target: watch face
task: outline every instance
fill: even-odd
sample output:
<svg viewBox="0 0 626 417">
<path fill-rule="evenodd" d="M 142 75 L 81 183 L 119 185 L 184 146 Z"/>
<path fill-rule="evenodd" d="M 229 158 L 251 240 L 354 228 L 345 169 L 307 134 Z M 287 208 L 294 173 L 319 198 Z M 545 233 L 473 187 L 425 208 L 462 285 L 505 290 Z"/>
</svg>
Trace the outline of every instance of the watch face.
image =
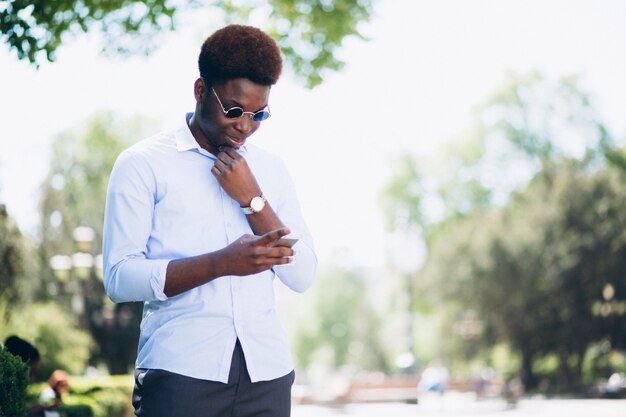
<svg viewBox="0 0 626 417">
<path fill-rule="evenodd" d="M 265 202 L 263 198 L 259 196 L 252 198 L 250 205 L 250 207 L 254 212 L 258 212 L 260 211 L 264 208 L 265 204 Z"/>
</svg>

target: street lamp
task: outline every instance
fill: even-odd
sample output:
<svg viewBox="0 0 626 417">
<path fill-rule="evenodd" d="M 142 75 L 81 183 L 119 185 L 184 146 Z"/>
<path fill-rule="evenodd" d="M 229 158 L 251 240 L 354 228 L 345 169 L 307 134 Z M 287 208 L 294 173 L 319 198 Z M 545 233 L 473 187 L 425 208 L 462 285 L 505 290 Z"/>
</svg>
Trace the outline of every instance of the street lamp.
<svg viewBox="0 0 626 417">
<path fill-rule="evenodd" d="M 89 280 L 93 272 L 98 279 L 102 276 L 101 271 L 101 255 L 94 256 L 90 253 L 95 234 L 92 228 L 84 226 L 79 226 L 73 230 L 73 238 L 78 251 L 70 256 L 66 255 L 55 255 L 50 260 L 50 265 L 57 280 L 62 284 L 65 291 L 70 297 L 70 305 L 73 312 L 80 315 L 84 314 L 85 308 L 85 293 L 84 288 L 85 282 Z M 94 264 L 96 267 L 94 271 Z"/>
<path fill-rule="evenodd" d="M 127 373 L 129 364 L 134 360 L 134 349 L 130 346 L 136 346 L 141 305 L 128 303 L 115 304 L 105 294 L 102 279 L 103 275 L 101 254 L 94 255 L 93 243 L 96 235 L 92 228 L 81 226 L 73 230 L 72 236 L 75 243 L 76 253 L 69 255 L 55 255 L 49 261 L 57 281 L 50 283 L 49 290 L 58 291 L 60 296 L 67 300 L 72 312 L 79 317 L 81 328 L 88 330 L 99 348 L 100 354 L 112 374 Z"/>
<path fill-rule="evenodd" d="M 410 227 L 401 230 L 397 230 L 392 234 L 389 242 L 388 251 L 389 259 L 393 268 L 403 276 L 406 293 L 406 311 L 407 315 L 406 324 L 406 330 L 407 342 L 406 351 L 397 356 L 395 362 L 398 367 L 405 370 L 409 374 L 416 372 L 416 357 L 414 343 L 414 328 L 415 320 L 413 308 L 414 288 L 413 281 L 416 275 L 423 267 L 427 258 L 427 247 L 420 231 L 414 227 Z"/>
<path fill-rule="evenodd" d="M 62 255 L 54 255 L 50 260 L 50 265 L 53 271 L 55 276 L 59 281 L 64 282 L 70 281 L 69 280 L 72 267 L 72 259 L 70 256 Z"/>
<path fill-rule="evenodd" d="M 610 316 L 623 316 L 626 312 L 626 301 L 614 298 L 616 293 L 614 285 L 608 282 L 603 288 L 602 295 L 602 301 L 596 301 L 592 306 L 592 313 L 596 316 L 601 316 L 606 319 Z"/>
</svg>

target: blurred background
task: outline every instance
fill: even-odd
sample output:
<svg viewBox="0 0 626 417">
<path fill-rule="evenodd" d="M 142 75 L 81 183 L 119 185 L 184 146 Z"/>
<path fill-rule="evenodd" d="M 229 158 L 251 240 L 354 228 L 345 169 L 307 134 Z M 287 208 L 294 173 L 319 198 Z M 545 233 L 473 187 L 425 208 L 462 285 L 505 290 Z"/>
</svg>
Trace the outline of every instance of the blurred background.
<svg viewBox="0 0 626 417">
<path fill-rule="evenodd" d="M 295 414 L 404 415 L 391 404 L 406 404 L 408 412 L 469 414 L 480 404 L 493 404 L 498 410 L 548 398 L 608 399 L 606 416 L 625 407 L 626 379 L 626 5 L 623 1 L 405 0 L 149 0 L 114 3 L 83 0 L 27 3 L 5 0 L 0 2 L 0 340 L 14 334 L 34 343 L 43 355 L 38 380 L 46 381 L 54 369 L 65 369 L 71 374 L 75 393 L 88 396 L 94 385 L 130 387 L 142 306 L 135 303 L 112 304 L 103 293 L 100 258 L 104 201 L 109 172 L 120 150 L 160 130 L 175 127 L 194 106 L 193 89 L 200 43 L 213 31 L 230 22 L 252 24 L 267 30 L 279 41 L 286 63 L 282 78 L 271 91 L 272 116 L 250 140 L 282 157 L 290 170 L 317 247 L 321 267 L 314 287 L 304 294 L 292 294 L 277 283 L 277 302 L 289 333 L 298 372 L 294 392 Z M 383 409 L 348 408 L 364 402 Z"/>
</svg>

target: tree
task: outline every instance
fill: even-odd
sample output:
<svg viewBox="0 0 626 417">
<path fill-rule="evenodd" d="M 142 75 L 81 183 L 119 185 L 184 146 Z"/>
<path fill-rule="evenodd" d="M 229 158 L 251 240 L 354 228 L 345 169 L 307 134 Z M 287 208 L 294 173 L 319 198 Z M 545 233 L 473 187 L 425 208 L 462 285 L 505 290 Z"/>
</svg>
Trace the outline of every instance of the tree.
<svg viewBox="0 0 626 417">
<path fill-rule="evenodd" d="M 16 225 L 9 219 L 5 205 L 0 205 L 0 293 L 9 300 L 14 300 L 18 295 L 16 287 L 16 282 L 22 273 L 23 265 L 21 245 L 21 235 Z"/>
<path fill-rule="evenodd" d="M 84 279 L 64 280 L 54 274 L 47 262 L 55 255 L 69 255 L 78 251 L 73 235 L 78 226 L 87 226 L 95 232 L 90 253 L 97 254 L 101 252 L 102 227 L 108 178 L 115 160 L 121 151 L 129 144 L 128 139 L 141 139 L 145 121 L 140 120 L 120 121 L 110 114 L 100 114 L 88 121 L 84 129 L 79 131 L 70 130 L 60 134 L 53 145 L 52 159 L 49 173 L 42 186 L 41 213 L 41 235 L 40 256 L 44 267 L 40 279 L 50 284 L 42 287 L 41 300 L 48 300 L 52 297 L 48 291 L 52 288 L 57 294 L 54 298 L 66 303 L 66 308 L 70 308 L 72 298 L 78 296 L 84 308 L 80 325 L 89 332 L 95 341 L 92 362 L 104 360 L 112 374 L 126 373 L 134 360 L 142 307 L 140 303 L 125 303 L 114 305 L 106 298 L 101 280 L 92 268 L 90 275 Z"/>
<path fill-rule="evenodd" d="M 102 234 L 101 230 L 104 213 L 104 204 L 109 175 L 115 160 L 119 154 L 129 143 L 128 138 L 137 139 L 143 136 L 140 119 L 124 123 L 109 113 L 103 113 L 89 119 L 82 130 L 68 130 L 60 134 L 55 140 L 52 146 L 52 157 L 49 172 L 42 186 L 42 197 L 40 202 L 42 251 L 43 259 L 47 261 L 54 254 L 70 254 L 76 251 L 75 243 L 72 237 L 74 229 L 79 226 L 89 226 L 95 230 L 95 251 L 99 251 Z"/>
<path fill-rule="evenodd" d="M 296 320 L 293 333 L 294 352 L 300 366 L 306 370 L 313 362 L 319 367 L 327 366 L 331 369 L 336 370 L 346 367 L 351 367 L 361 370 L 389 371 L 390 367 L 380 335 L 382 324 L 378 312 L 373 309 L 367 293 L 367 274 L 363 271 L 332 266 L 320 272 L 317 283 L 298 311 L 301 316 Z"/>
<path fill-rule="evenodd" d="M 0 32 L 9 48 L 15 50 L 19 59 L 38 65 L 42 55 L 49 61 L 54 61 L 57 49 L 73 35 L 99 28 L 104 35 L 107 50 L 114 50 L 119 53 L 142 52 L 146 54 L 158 45 L 158 32 L 175 29 L 177 15 L 188 10 L 194 10 L 202 6 L 212 7 L 216 13 L 224 13 L 226 21 L 245 21 L 254 12 L 261 11 L 265 13 L 269 24 L 268 30 L 275 36 L 285 56 L 297 75 L 303 78 L 310 88 L 322 82 L 322 70 L 340 70 L 344 63 L 334 55 L 345 38 L 351 36 L 361 37 L 358 26 L 360 22 L 368 20 L 371 14 L 371 0 L 347 0 L 336 2 L 319 0 L 313 1 L 271 0 L 266 2 L 250 1 L 245 4 L 235 0 L 189 0 L 182 4 L 164 0 L 128 0 L 123 2 L 111 0 L 59 0 L 52 2 L 40 1 L 0 0 Z"/>
<path fill-rule="evenodd" d="M 17 226 L 10 217 L 5 206 L 0 203 L 0 296 L 5 302 L 16 305 L 22 304 L 32 301 L 39 285 L 36 281 L 37 275 L 37 269 L 36 256 Z"/>
<path fill-rule="evenodd" d="M 618 226 L 623 219 L 615 210 L 623 203 L 618 172 L 624 172 L 624 151 L 617 148 L 576 77 L 567 77 L 555 82 L 536 73 L 523 76 L 510 75 L 505 85 L 476 111 L 476 124 L 441 157 L 415 161 L 392 179 L 386 192 L 390 218 L 409 218 L 400 227 L 420 226 L 430 246 L 431 255 L 426 269 L 415 284 L 422 294 L 441 294 L 430 298 L 431 303 L 443 302 L 444 310 L 441 314 L 459 319 L 463 312 L 477 311 L 482 322 L 482 342 L 492 346 L 498 342 L 507 342 L 521 354 L 527 384 L 532 387 L 537 382 L 534 376 L 535 359 L 554 355 L 559 363 L 561 381 L 580 381 L 583 358 L 590 345 L 608 337 L 615 348 L 622 346 L 619 321 L 601 320 L 598 315 L 604 286 L 625 272 L 620 260 L 622 235 L 608 233 L 604 228 Z M 612 312 L 621 311 L 619 301 L 612 300 Z"/>
<path fill-rule="evenodd" d="M 387 216 L 389 230 L 419 227 L 428 243 L 432 243 L 440 232 L 456 222 L 476 213 L 505 205 L 513 192 L 522 188 L 541 172 L 546 174 L 566 160 L 578 160 L 589 169 L 597 169 L 609 164 L 626 172 L 626 150 L 618 148 L 593 106 L 591 94 L 582 90 L 580 77 L 572 76 L 554 80 L 535 72 L 522 75 L 509 73 L 502 86 L 476 109 L 473 125 L 446 146 L 439 155 L 423 160 L 410 155 L 402 155 L 394 165 L 395 172 L 382 194 L 383 208 Z"/>
<path fill-rule="evenodd" d="M 487 328 L 495 330 L 497 340 L 507 340 L 521 355 L 525 380 L 529 388 L 536 387 L 534 360 L 551 354 L 559 360 L 559 380 L 563 385 L 581 381 L 583 359 L 590 345 L 607 339 L 614 348 L 623 349 L 625 322 L 601 314 L 593 307 L 603 300 L 603 289 L 610 285 L 617 294 L 625 294 L 626 286 L 622 278 L 626 270 L 626 233 L 621 226 L 626 220 L 626 215 L 621 208 L 626 204 L 626 190 L 615 171 L 604 171 L 592 174 L 581 172 L 579 168 L 570 166 L 561 168 L 556 177 L 536 179 L 524 192 L 516 195 L 507 207 L 485 215 L 476 215 L 443 236 L 434 247 L 432 261 L 427 272 L 433 281 L 445 282 L 440 292 L 444 298 L 476 311 Z M 611 305 L 616 318 L 623 317 L 626 312 L 626 300 L 618 300 Z"/>
<path fill-rule="evenodd" d="M 420 226 L 425 232 L 427 240 L 444 225 L 478 211 L 505 204 L 512 192 L 525 186 L 538 172 L 547 172 L 565 160 L 572 159 L 579 160 L 590 168 L 602 166 L 606 160 L 618 165 L 625 160 L 622 152 L 617 149 L 611 136 L 593 107 L 590 94 L 582 90 L 580 77 L 572 76 L 554 80 L 535 72 L 524 75 L 508 74 L 502 86 L 475 110 L 474 124 L 448 144 L 438 156 L 423 160 L 405 155 L 395 164 L 397 171 L 388 185 L 383 196 L 387 204 L 385 208 L 389 218 L 396 219 L 406 217 L 411 224 Z"/>
</svg>

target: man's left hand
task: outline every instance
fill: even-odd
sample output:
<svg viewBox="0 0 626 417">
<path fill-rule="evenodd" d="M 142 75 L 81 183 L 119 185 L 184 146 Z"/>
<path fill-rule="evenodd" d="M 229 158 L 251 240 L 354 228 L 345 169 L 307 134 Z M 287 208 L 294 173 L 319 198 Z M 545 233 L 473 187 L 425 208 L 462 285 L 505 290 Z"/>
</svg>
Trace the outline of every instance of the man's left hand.
<svg viewBox="0 0 626 417">
<path fill-rule="evenodd" d="M 252 198 L 261 194 L 261 190 L 245 159 L 232 147 L 225 146 L 220 148 L 220 152 L 217 156 L 217 159 L 211 171 L 227 194 L 242 206 L 247 206 Z"/>
</svg>

